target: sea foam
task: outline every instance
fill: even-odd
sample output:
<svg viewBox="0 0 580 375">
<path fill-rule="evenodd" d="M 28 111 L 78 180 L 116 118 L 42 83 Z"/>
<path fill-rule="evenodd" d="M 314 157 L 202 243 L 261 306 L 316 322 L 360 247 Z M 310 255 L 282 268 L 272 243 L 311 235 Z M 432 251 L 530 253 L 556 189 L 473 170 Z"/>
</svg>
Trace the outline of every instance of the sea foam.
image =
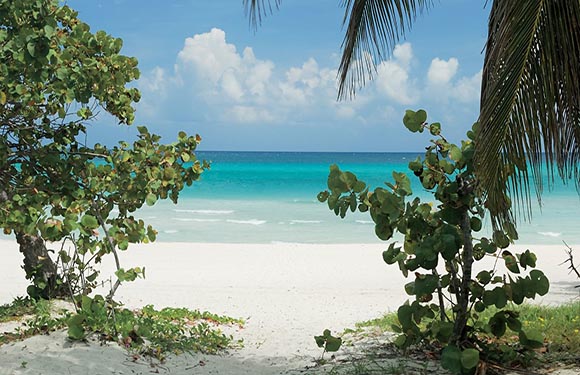
<svg viewBox="0 0 580 375">
<path fill-rule="evenodd" d="M 225 215 L 234 213 L 234 210 L 211 210 L 201 209 L 197 210 L 191 209 L 175 209 L 172 211 L 179 213 L 192 213 L 196 214 L 215 215 Z"/>
<path fill-rule="evenodd" d="M 296 224 L 317 224 L 323 222 L 319 220 L 290 220 L 290 222 L 289 222 L 291 225 Z"/>
<path fill-rule="evenodd" d="M 549 237 L 560 237 L 562 233 L 556 232 L 552 232 L 548 231 L 550 232 L 538 232 L 538 234 Z"/>
<path fill-rule="evenodd" d="M 255 226 L 264 224 L 267 222 L 264 220 L 259 220 L 255 219 L 247 220 L 236 220 L 231 219 L 227 220 L 226 221 L 230 223 L 241 224 L 246 224 L 255 225 Z"/>
</svg>

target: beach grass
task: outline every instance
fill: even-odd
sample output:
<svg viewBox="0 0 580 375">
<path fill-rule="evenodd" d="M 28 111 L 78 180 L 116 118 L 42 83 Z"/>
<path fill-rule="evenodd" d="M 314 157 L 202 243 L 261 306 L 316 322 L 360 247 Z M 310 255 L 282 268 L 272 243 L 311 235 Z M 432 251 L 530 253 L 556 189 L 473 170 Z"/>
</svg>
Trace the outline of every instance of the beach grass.
<svg viewBox="0 0 580 375">
<path fill-rule="evenodd" d="M 528 304 L 508 306 L 508 308 L 518 312 L 524 329 L 532 329 L 542 332 L 545 338 L 545 357 L 548 361 L 574 359 L 580 358 L 580 299 L 568 303 L 552 306 Z M 393 312 L 378 318 L 358 323 L 355 329 L 360 330 L 371 328 L 386 332 L 392 331 L 392 326 L 398 324 L 397 313 Z M 479 315 L 480 320 L 487 321 L 498 311 L 494 308 L 490 308 Z M 514 334 L 501 339 L 503 343 L 516 343 L 519 338 Z M 497 340 L 492 335 L 488 339 Z"/>
<path fill-rule="evenodd" d="M 241 341 L 235 341 L 233 336 L 222 331 L 223 327 L 242 327 L 244 320 L 183 308 L 164 308 L 159 310 L 148 304 L 141 309 L 133 310 L 117 307 L 108 310 L 106 314 L 95 312 L 93 316 L 85 316 L 84 322 L 87 339 L 92 333 L 102 341 L 116 341 L 134 355 L 144 355 L 163 360 L 168 353 L 198 352 L 216 354 L 229 348 L 241 346 Z M 13 302 L 0 306 L 0 323 L 17 322 L 19 326 L 11 332 L 0 332 L 0 344 L 23 339 L 40 334 L 46 334 L 66 327 L 73 314 L 72 306 L 68 309 L 57 308 L 54 301 L 41 300 L 37 301 L 27 298 L 18 297 Z"/>
</svg>

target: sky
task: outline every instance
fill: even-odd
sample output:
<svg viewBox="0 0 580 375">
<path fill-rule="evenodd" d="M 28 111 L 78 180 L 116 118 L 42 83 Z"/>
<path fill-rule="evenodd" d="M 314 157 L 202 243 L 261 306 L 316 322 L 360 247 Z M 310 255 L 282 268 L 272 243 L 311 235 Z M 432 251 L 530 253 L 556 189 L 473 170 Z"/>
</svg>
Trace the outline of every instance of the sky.
<svg viewBox="0 0 580 375">
<path fill-rule="evenodd" d="M 401 123 L 406 109 L 424 109 L 429 113 L 428 122 L 442 122 L 443 134 L 452 141 L 459 142 L 477 118 L 483 60 L 489 10 L 485 0 L 436 0 L 433 8 L 418 17 L 412 28 L 395 48 L 389 59 L 379 64 L 374 79 L 357 92 L 355 99 L 337 101 L 337 74 L 344 34 L 342 23 L 344 12 L 340 0 L 283 0 L 280 8 L 264 19 L 257 31 L 250 27 L 241 0 L 179 0 L 165 1 L 143 0 L 67 0 L 66 4 L 79 11 L 79 18 L 89 24 L 93 32 L 103 30 L 124 40 L 122 54 L 138 58 L 142 77 L 134 84 L 141 90 L 142 98 L 138 104 L 135 125 L 146 125 L 166 142 L 172 142 L 180 130 L 203 137 L 199 150 L 253 151 L 386 152 L 420 151 L 431 138 L 426 134 L 418 135 L 408 132 Z M 90 126 L 88 141 L 108 143 L 135 138 L 136 128 L 119 126 L 112 118 L 101 116 Z"/>
</svg>

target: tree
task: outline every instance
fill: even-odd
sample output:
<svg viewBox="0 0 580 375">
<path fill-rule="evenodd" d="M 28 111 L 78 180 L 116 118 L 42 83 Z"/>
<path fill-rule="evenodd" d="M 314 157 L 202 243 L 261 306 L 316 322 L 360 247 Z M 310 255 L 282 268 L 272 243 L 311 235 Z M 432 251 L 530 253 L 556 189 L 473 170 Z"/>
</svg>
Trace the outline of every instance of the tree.
<svg viewBox="0 0 580 375">
<path fill-rule="evenodd" d="M 508 345 L 495 345 L 488 340 L 489 336 L 502 337 L 508 328 L 519 336 L 520 343 L 525 350 L 543 346 L 543 338 L 539 332 L 523 328 L 513 305 L 520 305 L 525 299 L 547 294 L 550 282 L 541 271 L 536 269 L 536 256 L 528 250 L 515 255 L 506 248 L 518 237 L 514 225 L 506 224 L 506 231 L 497 230 L 489 237 L 475 235 L 482 230 L 482 221 L 487 212 L 477 187 L 474 172 L 474 156 L 477 122 L 468 133 L 468 139 L 455 146 L 442 136 L 440 123 L 427 124 L 427 114 L 422 109 L 416 112 L 408 110 L 403 121 L 406 127 L 413 132 L 429 131 L 434 138 L 426 149 L 424 158 L 419 157 L 409 163 L 409 168 L 420 181 L 420 186 L 431 194 L 433 203 L 422 202 L 418 197 L 412 198 L 412 184 L 406 173 L 392 172 L 394 182 L 372 190 L 352 173 L 342 171 L 336 166 L 331 166 L 328 181 L 328 190 L 320 193 L 318 199 L 343 218 L 351 211 L 368 212 L 375 225 L 375 233 L 383 241 L 391 240 L 397 232 L 403 239 L 402 247 L 391 241 L 382 258 L 389 265 L 397 264 L 404 276 L 413 280 L 405 285 L 405 292 L 415 299 L 399 307 L 397 313 L 399 323 L 392 328 L 401 335 L 394 340 L 397 346 L 405 348 L 423 341 L 435 340 L 443 347 L 441 359 L 443 367 L 457 374 L 474 374 L 481 359 L 504 364 L 520 359 L 516 350 Z M 496 258 L 493 267 L 487 270 L 475 263 L 487 257 Z M 479 318 L 481 313 L 492 307 L 498 310 L 488 319 Z M 497 264 L 504 263 L 505 269 Z"/>
<path fill-rule="evenodd" d="M 508 193 L 516 198 L 525 219 L 530 217 L 530 174 L 533 180 L 539 201 L 543 190 L 541 172 L 542 162 L 546 163 L 551 174 L 548 182 L 552 183 L 554 166 L 564 181 L 574 177 L 578 188 L 580 179 L 580 63 L 580 1 L 538 0 L 515 1 L 495 0 L 491 6 L 482 81 L 478 140 L 475 158 L 475 170 L 494 224 L 500 226 L 514 222 L 515 216 Z M 351 96 L 372 77 L 377 63 L 389 56 L 395 44 L 411 27 L 417 15 L 432 7 L 432 0 L 343 0 L 345 33 L 342 58 L 339 69 L 339 99 Z M 243 0 L 253 25 L 258 25 L 263 17 L 281 4 L 281 0 Z"/>
<path fill-rule="evenodd" d="M 95 281 L 96 273 L 85 275 L 90 263 L 99 262 L 104 255 L 113 253 L 117 264 L 117 280 L 111 290 L 111 296 L 121 281 L 133 279 L 142 273 L 142 269 L 123 270 L 119 263 L 116 250 L 125 250 L 130 243 L 155 241 L 156 231 L 133 216 L 133 212 L 145 204 L 152 205 L 159 199 L 169 198 L 176 203 L 181 189 L 197 180 L 207 165 L 196 160 L 194 151 L 201 138 L 180 132 L 177 142 L 170 144 L 159 144 L 160 137 L 149 133 L 146 127 L 138 127 L 139 135 L 133 145 L 123 141 L 113 147 L 96 144 L 90 147 L 85 140 L 88 125 L 102 110 L 116 119 L 120 126 L 129 125 L 134 121 L 134 104 L 140 100 L 140 91 L 127 85 L 138 78 L 137 60 L 120 54 L 122 41 L 102 31 L 92 33 L 88 25 L 79 20 L 75 11 L 56 0 L 0 0 L 0 198 L 0 225 L 6 234 L 14 233 L 25 258 L 24 267 L 28 278 L 34 281 L 28 292 L 35 297 L 49 297 L 72 289 L 71 281 L 80 281 L 78 292 L 88 293 Z M 57 275 L 57 266 L 45 245 L 45 241 L 61 241 L 66 239 L 72 240 L 74 247 L 73 255 L 61 250 L 58 255 L 60 264 L 68 264 L 73 274 Z"/>
</svg>

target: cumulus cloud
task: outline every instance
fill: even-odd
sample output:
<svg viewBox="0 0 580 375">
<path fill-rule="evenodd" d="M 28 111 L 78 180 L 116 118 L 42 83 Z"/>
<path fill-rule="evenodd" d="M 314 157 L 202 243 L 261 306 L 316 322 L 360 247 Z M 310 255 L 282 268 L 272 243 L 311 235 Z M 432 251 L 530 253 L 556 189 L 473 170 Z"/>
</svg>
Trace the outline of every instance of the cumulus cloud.
<svg viewBox="0 0 580 375">
<path fill-rule="evenodd" d="M 229 109 L 224 113 L 224 120 L 229 121 L 232 119 L 236 119 L 240 123 L 250 123 L 271 122 L 275 120 L 274 116 L 267 110 L 250 106 L 236 105 Z"/>
<path fill-rule="evenodd" d="M 413 57 L 412 47 L 410 43 L 406 42 L 408 43 L 405 43 L 400 45 L 396 45 L 393 54 L 396 60 L 404 66 L 407 67 L 409 66 Z"/>
<path fill-rule="evenodd" d="M 478 100 L 481 72 L 469 77 L 458 77 L 459 61 L 453 57 L 446 60 L 435 58 L 431 61 L 427 74 L 413 70 L 418 66 L 410 42 L 395 46 L 392 59 L 378 64 L 375 79 L 358 92 L 355 100 L 337 103 L 337 70 L 335 66 L 329 67 L 322 66 L 311 56 L 300 65 L 282 68 L 275 65 L 273 61 L 258 57 L 250 46 L 241 50 L 227 41 L 226 34 L 222 29 L 214 28 L 207 32 L 186 38 L 172 70 L 158 67 L 143 75 L 139 83 L 140 90 L 154 94 L 155 101 L 148 102 L 145 94 L 143 106 L 148 113 L 156 110 L 161 113 L 168 108 L 191 108 L 203 104 L 203 117 L 208 120 L 242 124 L 306 123 L 313 124 L 320 120 L 352 121 L 359 124 L 391 122 L 398 118 L 405 105 L 426 102 L 452 99 L 465 102 Z M 430 85 L 433 90 L 422 92 L 421 88 Z"/>
<path fill-rule="evenodd" d="M 410 43 L 406 43 L 396 46 L 393 52 L 393 59 L 380 63 L 377 68 L 377 73 L 375 79 L 376 85 L 379 92 L 386 95 L 390 99 L 400 104 L 411 104 L 416 102 L 418 98 L 417 92 L 414 88 L 409 74 L 411 63 L 413 56 L 412 48 Z"/>
<path fill-rule="evenodd" d="M 459 80 L 454 86 L 452 90 L 452 96 L 459 101 L 464 102 L 471 102 L 478 101 L 480 97 L 481 84 L 482 76 L 482 70 L 471 77 L 464 77 Z"/>
<path fill-rule="evenodd" d="M 438 58 L 434 58 L 431 62 L 428 72 L 427 77 L 430 84 L 440 85 L 449 83 L 454 76 L 457 72 L 459 65 L 459 61 L 453 57 L 446 61 Z"/>
<path fill-rule="evenodd" d="M 318 63 L 313 58 L 309 58 L 301 67 L 293 67 L 288 70 L 285 75 L 286 79 L 279 82 L 278 87 L 280 92 L 283 105 L 306 105 L 311 100 L 320 95 L 319 99 L 325 99 L 332 95 L 334 91 L 336 79 L 336 71 L 325 68 L 320 70 Z"/>
<path fill-rule="evenodd" d="M 191 84 L 195 84 L 202 96 L 209 97 L 225 98 L 234 103 L 245 103 L 257 100 L 261 97 L 268 95 L 268 82 L 271 78 L 274 65 L 272 61 L 256 59 L 253 49 L 247 46 L 240 55 L 233 44 L 227 43 L 225 31 L 214 27 L 210 32 L 196 35 L 185 40 L 184 46 L 178 55 L 178 69 L 181 75 L 187 75 L 193 73 L 193 77 L 182 77 Z"/>
</svg>

